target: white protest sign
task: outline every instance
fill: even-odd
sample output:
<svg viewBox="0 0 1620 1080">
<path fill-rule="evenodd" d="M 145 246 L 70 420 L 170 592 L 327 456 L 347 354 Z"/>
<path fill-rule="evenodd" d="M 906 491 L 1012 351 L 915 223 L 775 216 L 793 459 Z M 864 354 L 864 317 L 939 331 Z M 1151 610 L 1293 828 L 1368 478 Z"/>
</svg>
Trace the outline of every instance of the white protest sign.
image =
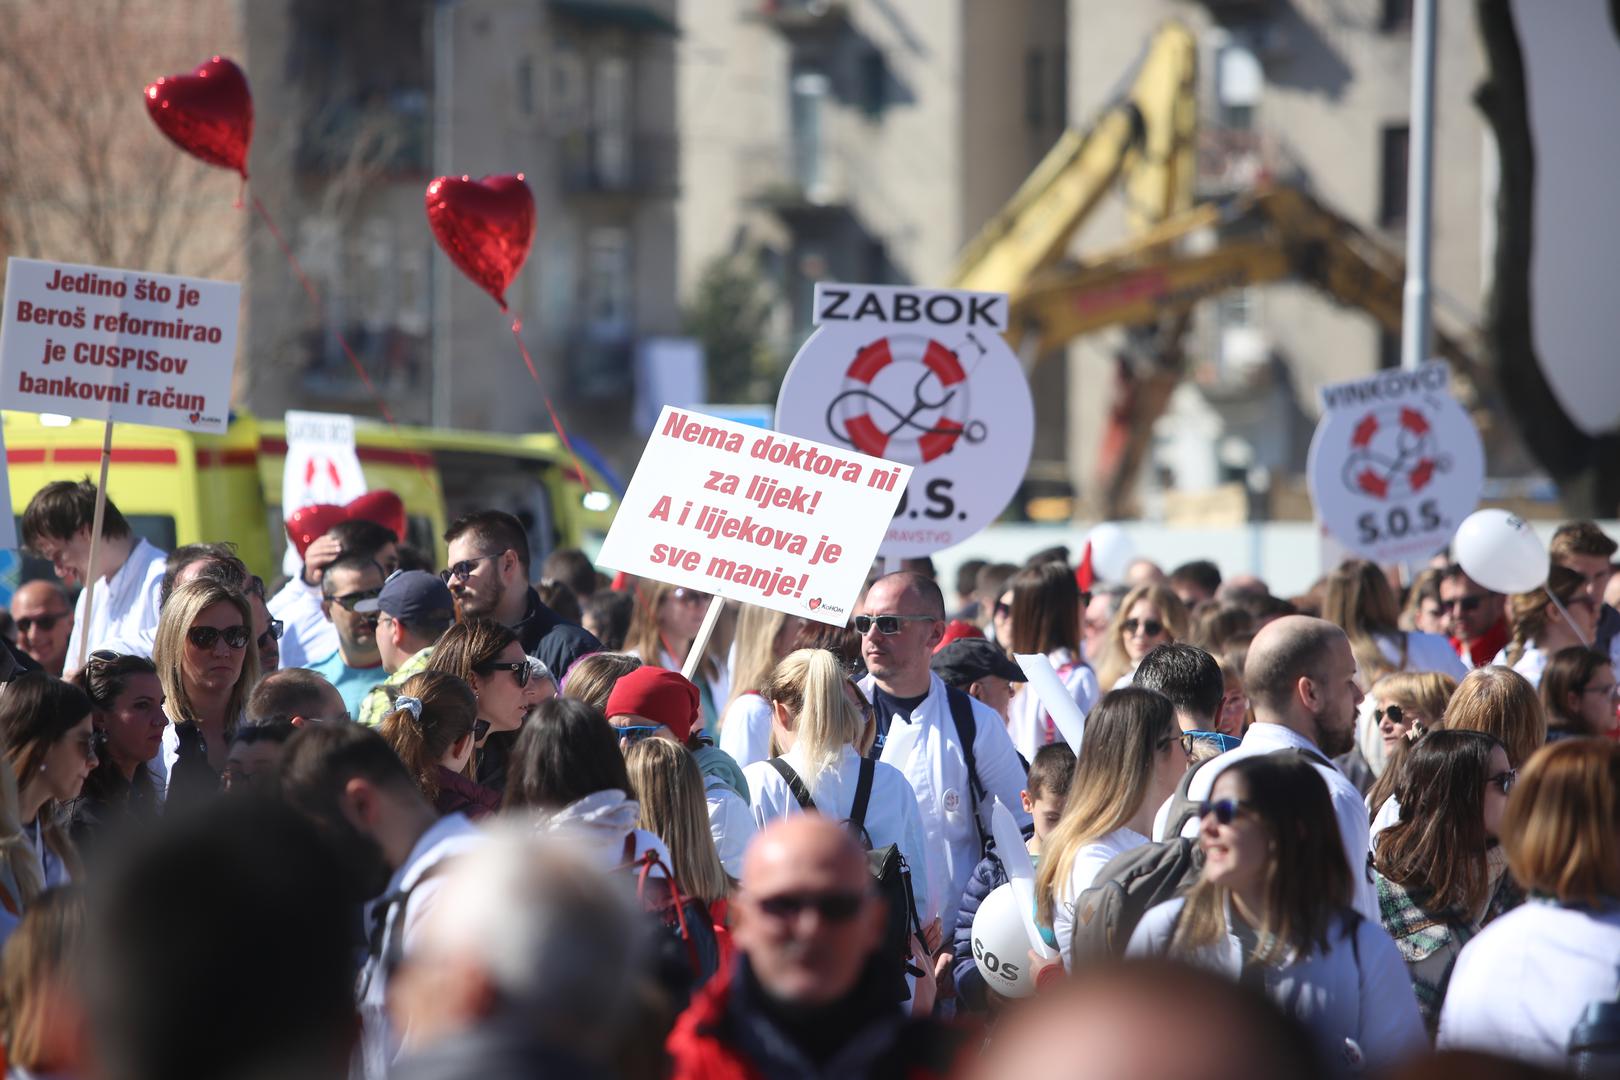
<svg viewBox="0 0 1620 1080">
<path fill-rule="evenodd" d="M 799 351 L 784 380 L 777 402 L 776 427 L 782 432 L 841 445 L 916 467 L 908 494 L 900 503 L 880 549 L 888 557 L 922 556 L 959 543 L 995 520 L 1022 482 L 1032 449 L 1034 417 L 1029 386 L 1018 360 L 1001 335 L 1007 329 L 1008 303 L 1004 294 L 819 283 L 814 292 L 814 321 L 819 327 Z"/>
<path fill-rule="evenodd" d="M 1458 525 L 1477 505 L 1484 479 L 1484 454 L 1479 434 L 1472 420 L 1450 392 L 1448 367 L 1442 362 L 1431 362 L 1414 371 L 1394 370 L 1321 388 L 1323 414 L 1313 438 L 1308 459 L 1308 478 L 1318 517 L 1334 538 L 1359 557 L 1382 563 L 1421 561 L 1446 546 Z"/>
<path fill-rule="evenodd" d="M 0 514 L 0 552 L 8 552 L 19 548 L 15 517 L 8 509 L 12 506 L 9 483 L 9 468 L 0 468 L 0 508 L 5 508 Z M 16 573 L 21 564 L 17 558 L 0 555 L 0 603 L 9 605 L 11 593 L 17 588 Z M 3 431 L 0 431 L 0 465 L 7 461 L 4 446 Z"/>
<path fill-rule="evenodd" d="M 912 469 L 848 450 L 664 406 L 597 558 L 599 565 L 840 626 L 845 624 Z"/>
<path fill-rule="evenodd" d="M 98 420 L 147 424 L 206 433 L 224 433 L 228 425 L 240 294 L 239 284 L 160 274 L 15 258 L 8 261 L 4 316 L 0 326 L 0 406 Z"/>
<path fill-rule="evenodd" d="M 285 414 L 286 445 L 281 506 L 284 518 L 307 506 L 322 504 L 344 505 L 367 492 L 367 485 L 356 450 L 354 419 L 351 415 L 290 411 Z"/>
</svg>

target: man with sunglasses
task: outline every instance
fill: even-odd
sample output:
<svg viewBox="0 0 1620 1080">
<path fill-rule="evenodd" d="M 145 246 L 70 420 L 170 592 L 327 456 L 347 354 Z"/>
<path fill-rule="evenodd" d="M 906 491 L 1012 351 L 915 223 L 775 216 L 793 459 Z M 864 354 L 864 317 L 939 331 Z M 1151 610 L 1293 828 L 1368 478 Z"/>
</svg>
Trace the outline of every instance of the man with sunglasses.
<svg viewBox="0 0 1620 1080">
<path fill-rule="evenodd" d="M 925 989 L 913 1004 L 914 1018 L 906 1017 L 876 952 L 885 935 L 886 910 L 874 891 L 865 853 L 843 825 L 820 816 L 794 814 L 767 826 L 748 848 L 739 891 L 732 903 L 735 964 L 708 982 L 677 1021 L 666 1043 L 674 1080 L 740 1076 L 787 1077 L 834 1076 L 847 1080 L 886 1077 L 924 1078 L 947 1075 L 958 1041 L 928 1017 L 933 995 Z"/>
<path fill-rule="evenodd" d="M 338 647 L 334 626 L 322 611 L 322 579 L 327 569 L 344 556 L 360 556 L 372 559 L 380 566 L 385 576 L 398 567 L 398 539 L 390 528 L 364 519 L 341 521 L 307 547 L 302 570 L 268 601 L 268 609 L 272 617 L 284 623 L 284 632 L 280 642 L 280 659 L 283 667 L 308 667 L 316 660 L 329 656 Z"/>
<path fill-rule="evenodd" d="M 364 696 L 386 676 L 377 642 L 377 615 L 358 610 L 363 601 L 375 601 L 384 585 L 382 568 L 373 560 L 362 556 L 346 556 L 326 567 L 322 580 L 322 612 L 335 629 L 338 644 L 335 652 L 307 666 L 336 686 L 350 715 L 357 716 Z"/>
<path fill-rule="evenodd" d="M 10 610 L 18 631 L 17 643 L 22 652 L 32 658 L 50 675 L 61 677 L 68 654 L 68 644 L 73 626 L 73 613 L 65 590 L 54 581 L 36 580 L 22 585 L 13 596 Z"/>
<path fill-rule="evenodd" d="M 1505 618 L 1505 597 L 1484 588 L 1467 575 L 1460 565 L 1452 564 L 1443 570 L 1438 588 L 1443 628 L 1456 652 L 1471 668 L 1488 665 L 1507 643 L 1510 630 Z"/>
<path fill-rule="evenodd" d="M 1020 802 L 1027 776 L 999 714 L 985 704 L 949 687 L 930 667 L 932 653 L 945 631 L 943 595 L 932 579 L 902 571 L 879 579 L 868 591 L 854 620 L 868 674 L 859 684 L 875 706 L 877 733 L 870 755 L 904 772 L 914 791 L 929 848 L 927 894 L 932 911 L 918 912 L 925 925 L 936 915 L 953 921 L 941 924 L 944 940 L 952 940 L 955 917 L 969 878 L 983 854 L 994 800 L 1000 799 L 1023 827 L 1032 821 Z"/>
</svg>

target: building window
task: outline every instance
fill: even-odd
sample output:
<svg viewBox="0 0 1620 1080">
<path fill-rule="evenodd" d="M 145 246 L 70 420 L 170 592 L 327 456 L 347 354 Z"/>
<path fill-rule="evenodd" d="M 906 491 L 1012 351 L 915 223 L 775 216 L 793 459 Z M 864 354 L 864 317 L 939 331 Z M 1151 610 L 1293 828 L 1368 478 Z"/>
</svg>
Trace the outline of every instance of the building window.
<svg viewBox="0 0 1620 1080">
<path fill-rule="evenodd" d="M 793 178 L 800 191 L 813 198 L 823 187 L 822 135 L 823 110 L 830 88 L 830 81 L 823 72 L 810 68 L 798 68 L 791 77 L 790 113 Z"/>
<path fill-rule="evenodd" d="M 1026 54 L 1025 65 L 1025 84 L 1024 89 L 1026 122 L 1029 127 L 1039 129 L 1045 126 L 1047 94 L 1045 71 L 1045 56 L 1040 50 L 1031 50 Z"/>
<path fill-rule="evenodd" d="M 1409 125 L 1386 125 L 1382 131 L 1379 223 L 1387 228 L 1397 228 L 1405 224 L 1408 209 Z"/>
<path fill-rule="evenodd" d="M 1396 33 L 1409 32 L 1412 24 L 1413 10 L 1413 0 L 1380 0 L 1379 31 L 1386 33 Z"/>
<path fill-rule="evenodd" d="M 888 72 L 884 56 L 881 50 L 873 48 L 865 51 L 860 58 L 861 92 L 862 111 L 869 117 L 877 118 L 887 105 Z"/>
<path fill-rule="evenodd" d="M 620 340 L 631 335 L 631 255 L 629 234 L 625 228 L 616 227 L 596 227 L 588 233 L 586 247 L 585 311 L 588 334 L 595 340 Z"/>
<path fill-rule="evenodd" d="M 630 168 L 630 65 L 624 57 L 606 55 L 596 64 L 593 102 L 594 165 L 596 178 L 607 188 L 616 190 L 628 185 Z"/>
<path fill-rule="evenodd" d="M 533 116 L 535 111 L 535 93 L 533 73 L 533 61 L 526 57 L 517 64 L 515 83 L 515 99 L 519 112 L 525 116 Z"/>
<path fill-rule="evenodd" d="M 1402 363 L 1402 341 L 1400 335 L 1387 330 L 1382 330 L 1379 337 L 1378 358 L 1378 365 L 1380 369 L 1388 370 L 1400 368 Z"/>
<path fill-rule="evenodd" d="M 1242 43 L 1223 46 L 1217 55 L 1216 94 L 1219 110 L 1220 127 L 1230 130 L 1243 131 L 1253 130 L 1254 112 L 1260 100 L 1264 85 L 1264 72 L 1258 56 Z"/>
<path fill-rule="evenodd" d="M 1055 52 L 1053 78 L 1053 102 L 1052 113 L 1055 121 L 1054 126 L 1060 128 L 1067 126 L 1068 106 L 1068 53 L 1066 48 L 1060 48 Z"/>
<path fill-rule="evenodd" d="M 559 42 L 553 50 L 548 62 L 547 112 L 550 122 L 563 130 L 574 131 L 585 126 L 586 79 L 584 62 L 578 52 L 565 43 Z"/>
</svg>

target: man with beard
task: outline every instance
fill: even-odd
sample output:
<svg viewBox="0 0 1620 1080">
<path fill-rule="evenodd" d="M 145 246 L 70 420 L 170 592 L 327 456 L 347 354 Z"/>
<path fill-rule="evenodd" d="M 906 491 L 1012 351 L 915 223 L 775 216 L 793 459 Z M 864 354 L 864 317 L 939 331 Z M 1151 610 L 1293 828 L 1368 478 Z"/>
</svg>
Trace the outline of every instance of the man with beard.
<svg viewBox="0 0 1620 1080">
<path fill-rule="evenodd" d="M 1338 821 L 1340 836 L 1355 882 L 1355 907 L 1366 919 L 1379 919 L 1378 899 L 1368 872 L 1369 818 L 1360 792 L 1329 760 L 1354 746 L 1357 709 L 1364 696 L 1356 681 L 1357 665 L 1347 637 L 1341 629 L 1325 620 L 1295 615 L 1274 620 L 1257 633 L 1248 651 L 1243 680 L 1256 716 L 1240 746 L 1205 762 L 1191 779 L 1187 796 L 1195 803 L 1207 799 L 1217 777 L 1226 766 L 1248 756 L 1289 751 L 1306 756 L 1327 784 Z M 1159 810 L 1154 829 L 1155 839 L 1165 840 L 1171 798 Z M 1195 837 L 1201 821 L 1195 816 L 1182 834 Z"/>
<path fill-rule="evenodd" d="M 412 952 L 422 917 L 433 905 L 446 861 L 479 845 L 483 835 L 460 813 L 439 818 L 393 750 L 375 731 L 357 724 L 306 724 L 286 745 L 281 768 L 282 793 L 287 802 L 311 820 L 329 838 L 347 872 L 346 880 L 353 902 L 364 902 L 363 925 L 366 936 L 366 957 L 356 989 L 363 1027 L 358 1075 L 381 1080 L 400 1048 L 402 1034 L 391 1029 L 386 1008 L 388 978 Z"/>
</svg>

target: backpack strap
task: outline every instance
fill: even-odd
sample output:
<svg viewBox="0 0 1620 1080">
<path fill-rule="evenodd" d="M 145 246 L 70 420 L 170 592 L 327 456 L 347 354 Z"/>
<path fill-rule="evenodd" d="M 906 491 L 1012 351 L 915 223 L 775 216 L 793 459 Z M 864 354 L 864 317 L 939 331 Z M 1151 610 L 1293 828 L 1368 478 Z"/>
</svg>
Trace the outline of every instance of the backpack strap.
<svg viewBox="0 0 1620 1080">
<path fill-rule="evenodd" d="M 768 764 L 781 776 L 788 786 L 790 792 L 802 810 L 807 813 L 817 812 L 817 808 L 809 791 L 795 770 L 782 757 L 768 758 Z M 863 778 L 867 775 L 863 761 Z"/>
<path fill-rule="evenodd" d="M 977 724 L 973 711 L 971 698 L 964 692 L 946 684 L 946 693 L 951 715 L 954 722 L 968 775 L 971 814 L 980 842 L 981 851 L 986 848 L 985 836 L 979 813 L 979 806 L 987 797 L 977 771 L 974 744 L 976 740 Z"/>
<path fill-rule="evenodd" d="M 857 785 L 848 820 L 848 824 L 851 832 L 864 839 L 869 850 L 871 846 L 870 840 L 864 826 L 875 774 L 875 762 L 867 758 L 861 758 Z"/>
<path fill-rule="evenodd" d="M 1177 786 L 1171 800 L 1164 840 L 1173 840 L 1180 837 L 1188 821 L 1197 815 L 1198 803 L 1190 798 L 1190 786 L 1199 769 L 1193 768 L 1186 771 Z"/>
</svg>

